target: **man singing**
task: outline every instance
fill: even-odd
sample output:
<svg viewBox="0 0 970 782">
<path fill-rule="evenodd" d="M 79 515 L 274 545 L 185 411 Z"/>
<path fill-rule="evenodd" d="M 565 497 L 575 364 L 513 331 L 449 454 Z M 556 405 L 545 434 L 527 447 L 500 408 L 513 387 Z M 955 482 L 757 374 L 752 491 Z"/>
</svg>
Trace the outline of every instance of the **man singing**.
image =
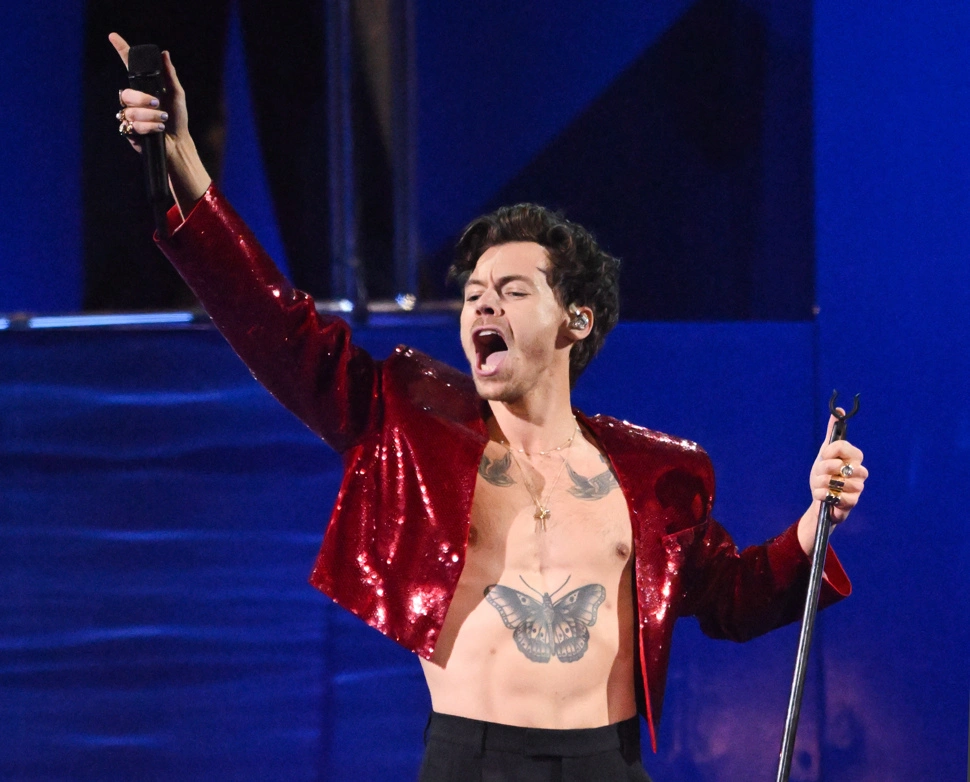
<svg viewBox="0 0 970 782">
<path fill-rule="evenodd" d="M 405 347 L 379 362 L 351 343 L 349 326 L 338 317 L 317 315 L 312 299 L 290 286 L 206 175 L 188 131 L 184 93 L 166 52 L 167 95 L 163 102 L 130 89 L 121 91 L 121 130 L 137 149 L 144 133 L 165 133 L 170 182 L 179 207 L 170 214 L 172 236 L 160 244 L 223 334 L 263 386 L 344 457 L 344 480 L 310 581 L 336 602 L 419 656 L 433 704 L 420 780 L 646 780 L 640 756 L 638 711 L 645 719 L 655 748 L 674 621 L 692 614 L 710 636 L 746 640 L 801 616 L 818 511 L 833 477 L 845 483 L 832 517 L 842 522 L 857 502 L 867 475 L 860 450 L 845 441 L 823 445 L 808 477 L 814 501 L 798 521 L 764 545 L 738 552 L 727 532 L 711 516 L 714 482 L 710 459 L 697 445 L 603 416 L 588 417 L 570 405 L 570 389 L 618 319 L 617 264 L 584 229 L 539 206 L 517 205 L 473 221 L 461 238 L 451 274 L 465 292 L 459 330 L 471 377 Z M 830 551 L 823 586 L 823 606 L 849 594 L 848 579 Z M 128 45 L 114 33 L 109 39 L 126 62 Z"/>
</svg>

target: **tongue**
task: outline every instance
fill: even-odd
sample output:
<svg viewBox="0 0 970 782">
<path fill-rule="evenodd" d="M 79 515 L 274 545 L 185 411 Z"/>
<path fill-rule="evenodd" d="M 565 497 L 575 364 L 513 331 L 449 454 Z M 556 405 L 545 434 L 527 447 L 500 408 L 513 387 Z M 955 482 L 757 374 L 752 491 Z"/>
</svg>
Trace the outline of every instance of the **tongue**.
<svg viewBox="0 0 970 782">
<path fill-rule="evenodd" d="M 488 368 L 495 368 L 502 363 L 507 356 L 508 352 L 507 350 L 500 350 L 489 354 L 484 363 Z"/>
</svg>

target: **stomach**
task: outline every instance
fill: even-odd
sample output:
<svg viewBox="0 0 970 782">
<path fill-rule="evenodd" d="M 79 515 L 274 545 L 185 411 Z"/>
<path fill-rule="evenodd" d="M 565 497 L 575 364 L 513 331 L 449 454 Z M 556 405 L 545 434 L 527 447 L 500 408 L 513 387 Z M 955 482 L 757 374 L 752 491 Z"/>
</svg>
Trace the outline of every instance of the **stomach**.
<svg viewBox="0 0 970 782">
<path fill-rule="evenodd" d="M 540 572 L 504 572 L 492 583 L 494 577 L 466 566 L 438 641 L 433 659 L 421 661 L 435 712 L 518 726 L 565 729 L 597 727 L 621 721 L 637 714 L 633 672 L 634 658 L 631 565 L 619 570 L 611 567 L 611 574 L 593 569 L 569 573 L 557 568 Z"/>
</svg>

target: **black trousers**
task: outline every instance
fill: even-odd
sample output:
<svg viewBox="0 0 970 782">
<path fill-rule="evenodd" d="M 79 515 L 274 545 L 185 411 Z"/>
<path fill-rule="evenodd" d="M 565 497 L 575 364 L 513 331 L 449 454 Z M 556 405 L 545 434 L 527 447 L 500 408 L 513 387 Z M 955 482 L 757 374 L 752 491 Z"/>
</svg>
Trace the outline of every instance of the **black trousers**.
<svg viewBox="0 0 970 782">
<path fill-rule="evenodd" d="M 426 748 L 418 782 L 602 782 L 651 781 L 640 761 L 639 717 L 594 729 L 562 730 L 524 728 L 432 713 L 425 734 Z"/>
</svg>

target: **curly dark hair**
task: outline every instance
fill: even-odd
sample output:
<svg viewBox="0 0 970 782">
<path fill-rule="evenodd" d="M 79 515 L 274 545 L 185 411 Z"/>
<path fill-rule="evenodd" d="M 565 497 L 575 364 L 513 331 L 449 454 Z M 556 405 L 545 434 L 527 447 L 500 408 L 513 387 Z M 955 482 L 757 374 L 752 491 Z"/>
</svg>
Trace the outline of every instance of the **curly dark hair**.
<svg viewBox="0 0 970 782">
<path fill-rule="evenodd" d="M 504 207 L 476 219 L 467 226 L 456 247 L 456 257 L 448 273 L 448 279 L 463 288 L 482 254 L 492 246 L 521 241 L 537 243 L 546 249 L 551 262 L 550 284 L 564 309 L 572 305 L 591 307 L 594 315 L 592 330 L 588 336 L 574 344 L 570 353 L 570 384 L 574 384 L 593 357 L 597 354 L 619 317 L 619 296 L 618 277 L 620 261 L 601 249 L 590 232 L 578 224 L 565 219 L 561 213 L 530 203 Z"/>
</svg>

